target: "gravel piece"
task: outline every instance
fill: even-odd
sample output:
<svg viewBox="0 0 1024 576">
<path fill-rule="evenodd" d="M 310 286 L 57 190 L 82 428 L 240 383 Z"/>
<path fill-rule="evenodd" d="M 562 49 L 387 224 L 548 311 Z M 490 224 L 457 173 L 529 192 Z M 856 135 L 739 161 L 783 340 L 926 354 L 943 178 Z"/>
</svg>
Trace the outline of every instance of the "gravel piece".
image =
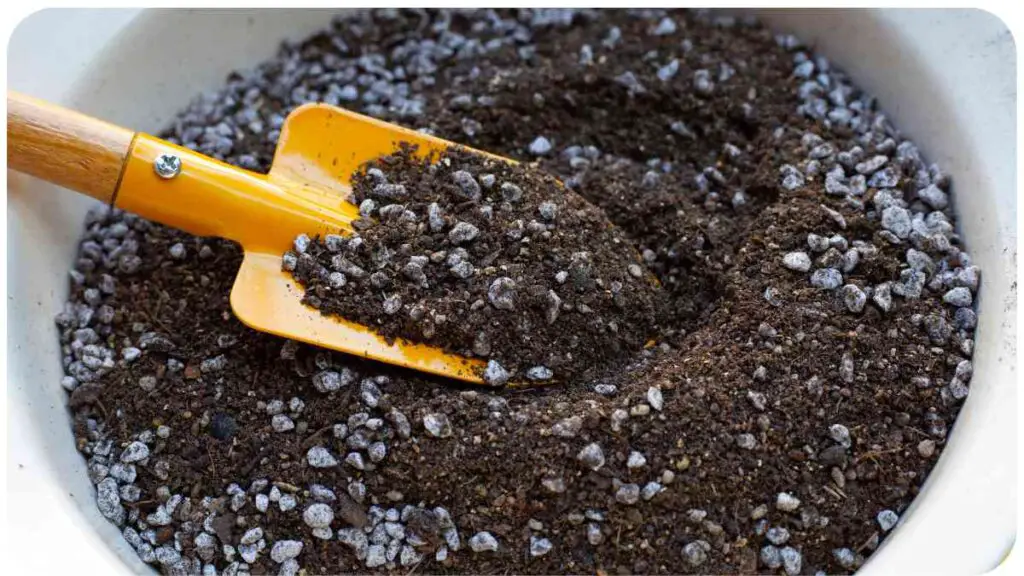
<svg viewBox="0 0 1024 576">
<path fill-rule="evenodd" d="M 604 466 L 605 460 L 604 454 L 600 445 L 596 443 L 592 443 L 585 446 L 577 455 L 577 459 L 587 467 L 595 471 Z"/>
<path fill-rule="evenodd" d="M 499 546 L 498 542 L 490 532 L 484 531 L 477 533 L 469 539 L 468 543 L 472 551 L 476 553 L 487 552 L 496 552 Z"/>
<path fill-rule="evenodd" d="M 512 376 L 497 360 L 487 360 L 487 366 L 483 371 L 483 381 L 492 386 L 504 386 Z"/>
<path fill-rule="evenodd" d="M 280 433 L 291 431 L 296 427 L 292 419 L 286 415 L 282 414 L 277 414 L 272 417 L 271 425 L 273 430 Z"/>
<path fill-rule="evenodd" d="M 537 557 L 544 556 L 552 550 L 553 546 L 550 540 L 546 538 L 541 538 L 531 535 L 530 539 L 529 550 L 531 557 Z"/>
<path fill-rule="evenodd" d="M 837 548 L 832 551 L 833 556 L 837 563 L 844 568 L 849 569 L 855 567 L 856 556 L 852 549 L 846 548 Z"/>
<path fill-rule="evenodd" d="M 488 291 L 488 297 L 491 305 L 500 310 L 515 310 L 516 284 L 511 278 L 505 277 L 501 277 L 494 280 L 491 284 Z"/>
<path fill-rule="evenodd" d="M 695 567 L 702 565 L 707 561 L 709 552 L 711 551 L 711 545 L 707 542 L 703 540 L 696 540 L 685 545 L 682 550 L 683 556 L 686 561 L 690 566 Z"/>
<path fill-rule="evenodd" d="M 313 446 L 307 451 L 306 458 L 308 465 L 314 468 L 328 468 L 339 465 L 336 459 L 327 449 L 322 446 Z"/>
<path fill-rule="evenodd" d="M 891 510 L 886 509 L 879 512 L 876 519 L 883 532 L 888 532 L 894 527 L 895 527 L 899 520 L 899 516 Z"/>
<path fill-rule="evenodd" d="M 762 548 L 760 552 L 760 560 L 763 565 L 771 570 L 775 570 L 782 567 L 783 561 L 780 551 L 776 546 L 769 545 Z"/>
<path fill-rule="evenodd" d="M 551 151 L 553 147 L 550 141 L 546 138 L 542 136 L 539 136 L 532 141 L 528 146 L 528 150 L 532 155 L 539 156 L 547 155 Z"/>
<path fill-rule="evenodd" d="M 120 497 L 117 482 L 114 478 L 107 477 L 97 485 L 97 497 L 96 495 L 97 506 L 103 516 L 112 522 L 119 526 L 124 523 L 126 514 L 120 502 Z"/>
<path fill-rule="evenodd" d="M 644 485 L 641 491 L 640 495 L 643 500 L 648 501 L 658 494 L 665 490 L 665 487 L 660 483 L 652 481 Z"/>
<path fill-rule="evenodd" d="M 766 532 L 766 537 L 773 545 L 780 546 L 786 543 L 790 537 L 789 531 L 783 527 L 771 527 Z"/>
<path fill-rule="evenodd" d="M 786 546 L 780 550 L 780 554 L 785 572 L 790 576 L 794 576 L 799 575 L 802 567 L 802 554 L 794 548 Z"/>
<path fill-rule="evenodd" d="M 424 427 L 429 434 L 436 438 L 446 438 L 452 436 L 452 428 L 446 415 L 438 413 L 430 413 L 423 416 L 423 423 Z"/>
<path fill-rule="evenodd" d="M 142 461 L 148 458 L 150 454 L 150 451 L 148 446 L 142 442 L 136 441 L 129 444 L 122 452 L 120 456 L 120 460 L 125 463 L 133 463 Z"/>
<path fill-rule="evenodd" d="M 306 525 L 312 528 L 324 528 L 329 527 L 334 517 L 334 513 L 329 505 L 322 503 L 315 503 L 307 507 L 303 513 L 303 520 Z"/>
<path fill-rule="evenodd" d="M 737 446 L 743 449 L 748 450 L 752 450 L 756 447 L 757 443 L 756 438 L 751 434 L 747 433 L 743 433 L 736 436 L 736 442 Z"/>
<path fill-rule="evenodd" d="M 263 530 L 259 526 L 246 531 L 238 542 L 244 545 L 251 545 L 256 543 L 263 538 Z"/>
<path fill-rule="evenodd" d="M 968 307 L 973 304 L 973 296 L 969 288 L 963 287 L 956 287 L 946 292 L 943 296 L 943 302 L 961 308 Z"/>
<path fill-rule="evenodd" d="M 270 554 L 271 559 L 278 564 L 282 563 L 289 559 L 293 559 L 297 557 L 301 554 L 303 547 L 303 542 L 295 540 L 279 540 L 273 544 Z"/>
<path fill-rule="evenodd" d="M 479 184 L 472 174 L 464 170 L 457 170 L 452 173 L 452 179 L 456 185 L 462 197 L 468 200 L 475 201 L 479 199 L 481 195 L 481 189 Z"/>
<path fill-rule="evenodd" d="M 339 390 L 342 386 L 342 377 L 338 372 L 325 370 L 316 374 L 313 378 L 313 384 L 317 391 L 324 393 L 329 393 Z"/>
<path fill-rule="evenodd" d="M 811 258 L 804 252 L 791 252 L 784 255 L 782 262 L 785 267 L 791 270 L 799 272 L 806 272 L 810 270 L 811 264 Z"/>
<path fill-rule="evenodd" d="M 635 451 L 631 451 L 628 457 L 627 462 L 627 467 L 631 469 L 637 469 L 646 466 L 647 460 L 642 453 Z"/>
<path fill-rule="evenodd" d="M 861 313 L 867 302 L 867 295 L 857 286 L 852 284 L 848 284 L 842 287 L 841 293 L 846 309 L 853 313 Z"/>
<path fill-rule="evenodd" d="M 934 440 L 929 439 L 925 439 L 918 443 L 917 448 L 918 454 L 923 458 L 931 458 L 935 454 L 936 448 L 936 444 Z"/>
<path fill-rule="evenodd" d="M 946 208 L 949 203 L 947 194 L 934 184 L 931 184 L 923 189 L 918 190 L 917 194 L 920 199 L 931 208 L 935 210 L 942 210 Z"/>
<path fill-rule="evenodd" d="M 776 509 L 786 512 L 793 512 L 800 506 L 801 501 L 789 493 L 781 492 L 777 494 L 776 505 Z"/>
<path fill-rule="evenodd" d="M 664 401 L 661 389 L 657 387 L 650 387 L 647 391 L 646 397 L 650 406 L 657 411 L 662 411 L 664 406 Z"/>
<path fill-rule="evenodd" d="M 825 290 L 833 290 L 837 288 L 842 284 L 843 280 L 841 272 L 833 268 L 823 268 L 814 271 L 811 276 L 810 282 L 812 286 Z"/>
<path fill-rule="evenodd" d="M 893 233 L 898 238 L 905 239 L 909 236 L 912 229 L 911 216 L 908 210 L 897 206 L 890 206 L 882 211 L 881 223 L 883 227 Z"/>
<path fill-rule="evenodd" d="M 583 425 L 583 419 L 579 416 L 573 416 L 558 422 L 551 427 L 551 432 L 556 436 L 563 438 L 573 438 L 579 433 Z"/>
<path fill-rule="evenodd" d="M 637 484 L 629 483 L 619 487 L 615 494 L 615 499 L 619 504 L 631 505 L 635 504 L 639 501 L 640 493 L 640 488 Z"/>
</svg>

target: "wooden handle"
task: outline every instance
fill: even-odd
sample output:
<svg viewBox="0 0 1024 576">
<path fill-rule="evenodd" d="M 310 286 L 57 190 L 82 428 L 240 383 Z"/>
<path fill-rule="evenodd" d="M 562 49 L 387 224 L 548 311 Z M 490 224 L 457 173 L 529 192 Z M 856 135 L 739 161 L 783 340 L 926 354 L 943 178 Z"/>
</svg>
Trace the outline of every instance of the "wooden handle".
<svg viewBox="0 0 1024 576">
<path fill-rule="evenodd" d="M 8 166 L 16 170 L 112 204 L 117 191 L 120 178 L 134 138 L 134 132 L 64 108 L 14 92 L 8 92 L 7 105 Z"/>
</svg>

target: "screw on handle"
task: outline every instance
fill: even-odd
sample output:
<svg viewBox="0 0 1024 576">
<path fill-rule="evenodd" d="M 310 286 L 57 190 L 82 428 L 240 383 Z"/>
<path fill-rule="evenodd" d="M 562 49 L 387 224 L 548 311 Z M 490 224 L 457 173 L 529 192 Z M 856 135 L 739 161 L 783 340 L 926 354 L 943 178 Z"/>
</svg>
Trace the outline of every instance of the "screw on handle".
<svg viewBox="0 0 1024 576">
<path fill-rule="evenodd" d="M 7 97 L 8 166 L 13 169 L 95 198 L 109 204 L 113 204 L 123 169 L 133 142 L 135 132 L 10 90 Z"/>
</svg>

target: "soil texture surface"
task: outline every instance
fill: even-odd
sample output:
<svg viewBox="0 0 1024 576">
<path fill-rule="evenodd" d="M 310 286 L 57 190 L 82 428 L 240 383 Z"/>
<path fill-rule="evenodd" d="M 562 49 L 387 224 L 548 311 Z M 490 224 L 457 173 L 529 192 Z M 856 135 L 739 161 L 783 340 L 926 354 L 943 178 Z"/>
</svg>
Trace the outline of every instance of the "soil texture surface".
<svg viewBox="0 0 1024 576">
<path fill-rule="evenodd" d="M 798 40 L 751 21 L 704 11 L 620 10 L 382 10 L 355 13 L 305 41 L 285 44 L 267 63 L 230 75 L 222 88 L 197 97 L 163 133 L 172 141 L 239 166 L 266 172 L 285 114 L 303 102 L 325 101 L 524 162 L 522 171 L 453 154 L 434 171 L 400 153 L 361 175 L 356 202 L 374 201 L 377 217 L 348 263 L 334 262 L 353 242 L 311 238 L 293 254 L 297 271 L 322 309 L 356 315 L 394 337 L 422 337 L 499 362 L 512 373 L 540 366 L 566 375 L 564 385 L 525 390 L 462 385 L 253 332 L 232 316 L 228 295 L 243 254 L 230 241 L 190 236 L 117 210 L 90 211 L 70 276 L 70 298 L 57 320 L 76 440 L 96 489 L 96 504 L 144 560 L 165 574 L 512 573 L 690 574 L 854 573 L 886 537 L 900 537 L 899 522 L 941 453 L 971 383 L 979 273 L 956 232 L 951 183 L 844 73 Z M 454 172 L 466 170 L 492 203 L 457 204 Z M 539 192 L 555 177 L 597 208 L 560 196 L 549 220 Z M 660 302 L 630 268 L 633 253 L 661 286 Z M 357 306 L 335 297 L 330 273 L 342 272 L 347 290 L 366 299 Z M 506 211 L 500 185 L 519 185 L 525 204 Z M 402 201 L 374 192 L 384 182 L 406 187 Z M 504 309 L 509 284 L 489 294 L 500 276 L 514 283 L 514 310 Z M 494 236 L 517 228 L 524 223 L 518 250 Z M 511 346 L 536 333 L 553 346 Z M 429 229 L 434 202 L 445 227 Z M 408 277 L 444 291 L 423 293 Z M 656 343 L 637 352 L 649 330 Z M 573 244 L 581 228 L 590 245 Z M 499 192 L 484 188 L 488 172 Z"/>
</svg>

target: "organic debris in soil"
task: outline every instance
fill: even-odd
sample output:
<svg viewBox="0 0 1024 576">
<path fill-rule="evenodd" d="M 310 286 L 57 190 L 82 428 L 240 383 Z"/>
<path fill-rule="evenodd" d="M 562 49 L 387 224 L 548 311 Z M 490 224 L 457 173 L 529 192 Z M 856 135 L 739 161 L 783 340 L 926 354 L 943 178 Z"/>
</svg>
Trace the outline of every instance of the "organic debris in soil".
<svg viewBox="0 0 1024 576">
<path fill-rule="evenodd" d="M 367 165 L 354 177 L 353 198 L 363 216 L 356 224 L 358 232 L 353 237 L 329 236 L 311 245 L 308 237 L 300 237 L 284 260 L 307 291 L 303 301 L 327 314 L 336 315 L 374 328 L 387 337 L 429 342 L 457 355 L 489 359 L 483 378 L 494 387 L 514 380 L 541 383 L 577 381 L 613 366 L 622 366 L 655 334 L 664 303 L 653 276 L 644 268 L 634 247 L 600 210 L 565 188 L 555 179 L 523 165 L 517 166 L 459 149 L 419 158 L 411 146 Z"/>
<path fill-rule="evenodd" d="M 607 10 L 427 11 L 362 11 L 303 43 L 286 44 L 275 58 L 189 105 L 166 135 L 173 141 L 251 170 L 267 171 L 284 113 L 306 101 L 321 99 L 508 157 L 534 161 L 595 204 L 629 237 L 671 298 L 660 341 L 615 375 L 590 384 L 521 391 L 472 388 L 253 332 L 232 316 L 228 295 L 243 254 L 232 242 L 187 236 L 116 210 L 90 212 L 71 276 L 70 302 L 57 319 L 76 438 L 97 491 L 97 505 L 144 561 L 169 574 L 501 573 L 849 573 L 859 568 L 896 526 L 936 463 L 970 387 L 979 273 L 960 243 L 949 201 L 950 183 L 842 72 L 795 39 L 736 18 L 697 11 Z"/>
</svg>

